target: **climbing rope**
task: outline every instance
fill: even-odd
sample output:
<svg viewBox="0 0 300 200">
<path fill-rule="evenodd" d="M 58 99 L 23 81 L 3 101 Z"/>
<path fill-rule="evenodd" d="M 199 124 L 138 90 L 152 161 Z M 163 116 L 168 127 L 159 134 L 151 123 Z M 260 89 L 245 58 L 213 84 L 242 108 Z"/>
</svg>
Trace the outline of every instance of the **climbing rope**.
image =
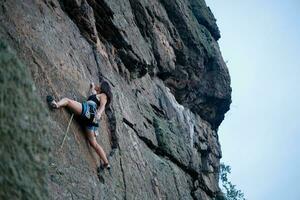
<svg viewBox="0 0 300 200">
<path fill-rule="evenodd" d="M 61 150 L 65 141 L 67 134 L 69 130 L 70 125 L 72 121 L 74 114 L 72 114 L 68 124 L 67 129 L 64 136 L 62 143 L 60 147 L 60 151 Z"/>
</svg>

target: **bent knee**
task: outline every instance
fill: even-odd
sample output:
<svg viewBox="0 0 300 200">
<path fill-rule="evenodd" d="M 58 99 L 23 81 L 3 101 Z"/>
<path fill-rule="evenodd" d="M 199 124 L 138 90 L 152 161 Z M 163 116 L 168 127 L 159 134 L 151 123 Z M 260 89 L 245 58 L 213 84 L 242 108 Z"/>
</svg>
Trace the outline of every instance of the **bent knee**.
<svg viewBox="0 0 300 200">
<path fill-rule="evenodd" d="M 66 97 L 64 98 L 63 98 L 66 103 L 66 104 L 70 104 L 71 101 L 72 100 Z"/>
</svg>

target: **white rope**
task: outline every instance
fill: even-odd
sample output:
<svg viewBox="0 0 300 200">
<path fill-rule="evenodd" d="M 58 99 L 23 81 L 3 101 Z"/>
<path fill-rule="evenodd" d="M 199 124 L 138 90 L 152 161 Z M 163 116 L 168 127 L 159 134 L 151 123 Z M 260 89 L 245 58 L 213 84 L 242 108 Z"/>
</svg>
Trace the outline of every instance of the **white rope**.
<svg viewBox="0 0 300 200">
<path fill-rule="evenodd" d="M 61 145 L 60 149 L 62 149 L 64 143 L 68 132 L 69 130 L 70 125 L 72 121 L 74 114 L 72 114 L 68 124 L 66 132 L 63 140 Z"/>
</svg>

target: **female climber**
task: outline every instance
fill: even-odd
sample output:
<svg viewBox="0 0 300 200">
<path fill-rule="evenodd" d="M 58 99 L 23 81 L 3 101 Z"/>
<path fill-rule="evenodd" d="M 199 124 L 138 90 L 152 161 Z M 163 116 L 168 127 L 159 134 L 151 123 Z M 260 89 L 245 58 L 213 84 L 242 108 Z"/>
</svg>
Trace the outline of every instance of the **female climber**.
<svg viewBox="0 0 300 200">
<path fill-rule="evenodd" d="M 90 83 L 90 88 L 92 95 L 89 96 L 87 101 L 81 103 L 71 99 L 67 98 L 63 98 L 57 102 L 53 98 L 52 96 L 47 96 L 47 101 L 50 107 L 56 109 L 60 108 L 65 107 L 69 108 L 74 114 L 79 115 L 86 128 L 87 135 L 90 145 L 94 148 L 96 152 L 99 156 L 103 163 L 99 168 L 105 168 L 109 170 L 110 168 L 109 162 L 103 149 L 98 143 L 96 139 L 97 129 L 99 127 L 98 123 L 106 106 L 110 104 L 112 100 L 112 94 L 111 89 L 107 81 L 102 81 L 100 86 L 95 86 L 94 83 Z"/>
</svg>

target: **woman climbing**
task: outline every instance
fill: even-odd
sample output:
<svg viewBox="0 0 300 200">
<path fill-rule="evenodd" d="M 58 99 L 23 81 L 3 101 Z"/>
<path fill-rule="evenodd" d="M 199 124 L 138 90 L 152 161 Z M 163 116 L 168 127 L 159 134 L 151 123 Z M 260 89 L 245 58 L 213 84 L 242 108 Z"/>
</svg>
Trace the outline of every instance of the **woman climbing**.
<svg viewBox="0 0 300 200">
<path fill-rule="evenodd" d="M 101 81 L 100 87 L 93 84 L 95 83 L 90 83 L 90 88 L 92 95 L 89 96 L 87 101 L 81 103 L 71 99 L 67 98 L 63 98 L 57 102 L 53 98 L 52 96 L 47 96 L 47 101 L 52 108 L 57 109 L 64 107 L 69 108 L 74 114 L 79 115 L 86 128 L 87 135 L 90 145 L 94 148 L 96 152 L 99 156 L 103 163 L 100 167 L 101 168 L 111 169 L 110 168 L 109 162 L 103 149 L 98 143 L 96 139 L 97 132 L 97 128 L 99 127 L 98 121 L 99 121 L 105 108 L 111 103 L 112 99 L 112 94 L 111 89 L 107 81 Z"/>
</svg>

